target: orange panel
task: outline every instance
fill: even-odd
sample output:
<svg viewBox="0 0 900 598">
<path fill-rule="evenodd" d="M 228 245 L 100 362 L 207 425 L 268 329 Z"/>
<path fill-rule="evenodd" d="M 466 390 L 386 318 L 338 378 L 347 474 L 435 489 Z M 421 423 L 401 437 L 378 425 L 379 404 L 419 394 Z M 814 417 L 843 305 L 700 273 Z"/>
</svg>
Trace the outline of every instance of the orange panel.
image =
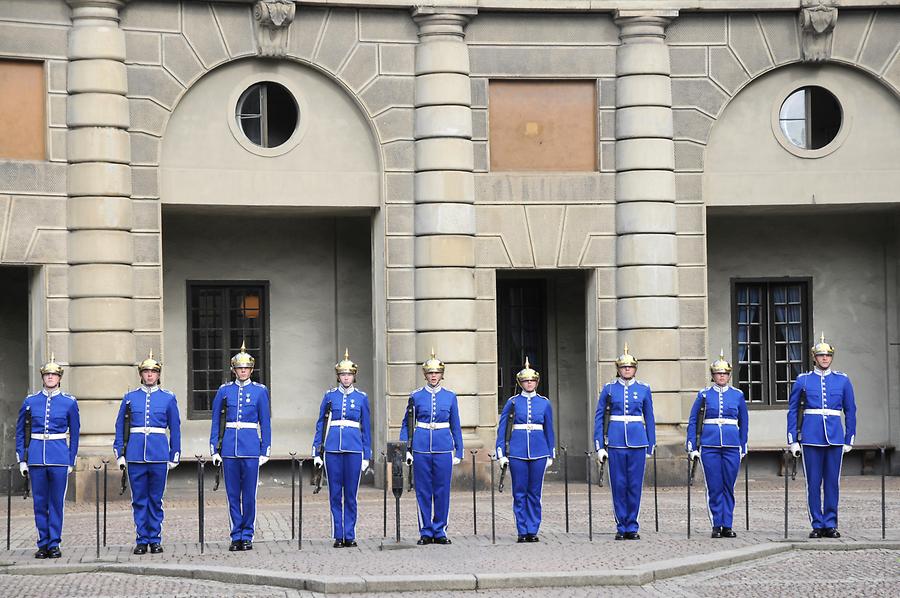
<svg viewBox="0 0 900 598">
<path fill-rule="evenodd" d="M 46 128 L 45 108 L 46 100 L 44 67 L 43 62 L 0 60 L 0 158 L 26 160 L 44 160 Z"/>
<path fill-rule="evenodd" d="M 597 169 L 596 80 L 560 81 L 520 81 L 492 80 L 489 84 L 489 123 L 490 165 L 492 171 L 593 171 Z"/>
</svg>

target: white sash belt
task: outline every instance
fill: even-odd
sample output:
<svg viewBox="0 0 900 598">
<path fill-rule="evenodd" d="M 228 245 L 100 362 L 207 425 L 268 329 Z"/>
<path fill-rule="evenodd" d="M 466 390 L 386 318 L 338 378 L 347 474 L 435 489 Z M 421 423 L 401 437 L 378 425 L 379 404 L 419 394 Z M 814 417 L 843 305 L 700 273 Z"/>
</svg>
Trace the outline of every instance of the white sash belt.
<svg viewBox="0 0 900 598">
<path fill-rule="evenodd" d="M 353 428 L 360 428 L 360 422 L 351 420 L 345 420 L 341 419 L 339 420 L 334 420 L 330 422 L 330 426 L 348 427 Z"/>
<path fill-rule="evenodd" d="M 159 427 L 131 427 L 129 431 L 133 434 L 166 434 L 166 429 Z"/>
<path fill-rule="evenodd" d="M 707 424 L 730 425 L 738 425 L 738 419 L 720 418 L 710 418 L 708 419 L 704 419 L 702 423 Z"/>
<path fill-rule="evenodd" d="M 41 434 L 32 434 L 30 439 L 36 440 L 40 440 L 44 441 L 49 440 L 64 440 L 68 437 L 66 433 L 45 433 Z"/>
<path fill-rule="evenodd" d="M 421 428 L 433 430 L 440 429 L 448 429 L 450 426 L 449 422 L 417 422 L 416 425 L 417 428 Z"/>
<path fill-rule="evenodd" d="M 513 424 L 513 430 L 518 430 L 539 431 L 543 431 L 543 424 Z"/>
<path fill-rule="evenodd" d="M 843 411 L 834 409 L 804 409 L 803 414 L 830 416 L 841 416 Z"/>
<path fill-rule="evenodd" d="M 644 419 L 643 416 L 631 415 L 610 415 L 610 421 L 631 422 L 637 422 L 644 423 Z"/>
<path fill-rule="evenodd" d="M 226 422 L 226 428 L 239 429 L 257 429 L 258 424 L 254 422 Z"/>
</svg>

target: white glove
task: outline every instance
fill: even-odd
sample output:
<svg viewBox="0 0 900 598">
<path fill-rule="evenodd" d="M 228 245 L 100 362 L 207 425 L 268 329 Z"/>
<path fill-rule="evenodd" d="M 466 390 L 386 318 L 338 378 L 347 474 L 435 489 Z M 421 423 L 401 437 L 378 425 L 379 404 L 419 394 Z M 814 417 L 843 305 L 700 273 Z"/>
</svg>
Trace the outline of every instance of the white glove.
<svg viewBox="0 0 900 598">
<path fill-rule="evenodd" d="M 654 454 L 656 446 L 654 445 L 650 447 L 649 447 L 647 451 L 647 455 L 650 456 L 651 456 Z"/>
<path fill-rule="evenodd" d="M 314 465 L 317 469 L 323 466 L 323 461 L 321 457 L 317 456 L 315 456 L 313 460 Z"/>
<path fill-rule="evenodd" d="M 215 454 L 210 458 L 212 458 L 212 462 L 214 466 L 219 467 L 222 463 L 222 458 L 219 454 Z"/>
<path fill-rule="evenodd" d="M 407 451 L 406 454 L 405 461 L 407 465 L 410 465 L 415 461 L 411 452 Z"/>
<path fill-rule="evenodd" d="M 269 458 L 270 457 L 261 455 L 259 458 L 259 465 L 261 466 L 265 464 L 265 463 L 269 461 Z"/>
<path fill-rule="evenodd" d="M 453 457 L 452 462 L 453 465 L 457 465 L 461 463 L 461 459 L 457 457 Z"/>
<path fill-rule="evenodd" d="M 852 445 L 845 445 L 847 444 L 843 445 L 843 452 L 844 454 L 849 453 L 852 449 Z"/>
<path fill-rule="evenodd" d="M 600 449 L 599 451 L 598 449 L 596 456 L 597 460 L 601 463 L 605 462 L 608 458 L 608 452 L 604 449 Z"/>
<path fill-rule="evenodd" d="M 171 470 L 178 466 L 178 462 L 168 462 L 167 464 L 168 470 Z"/>
<path fill-rule="evenodd" d="M 689 454 L 689 459 L 692 461 L 696 459 L 700 458 L 700 452 L 698 451 L 691 451 Z"/>
<path fill-rule="evenodd" d="M 27 473 L 29 469 L 27 463 L 23 461 L 19 463 L 19 468 L 20 474 L 21 474 L 23 478 Z"/>
<path fill-rule="evenodd" d="M 117 464 L 120 469 L 121 470 L 126 468 L 127 466 L 126 464 L 126 460 L 124 456 L 120 456 L 116 461 Z"/>
<path fill-rule="evenodd" d="M 553 459 L 551 458 L 547 458 L 545 469 L 547 469 L 551 467 L 553 463 Z"/>
<path fill-rule="evenodd" d="M 368 469 L 369 465 L 369 460 L 363 459 L 361 463 L 361 471 L 364 472 Z"/>
<path fill-rule="evenodd" d="M 73 472 L 74 468 L 73 466 L 68 466 L 67 469 L 67 473 L 70 474 Z"/>
<path fill-rule="evenodd" d="M 789 449 L 791 453 L 794 457 L 799 457 L 801 453 L 801 447 L 799 443 L 792 443 L 789 448 Z"/>
<path fill-rule="evenodd" d="M 498 463 L 501 468 L 504 468 L 508 466 L 509 460 L 507 457 L 502 457 L 498 459 Z"/>
</svg>

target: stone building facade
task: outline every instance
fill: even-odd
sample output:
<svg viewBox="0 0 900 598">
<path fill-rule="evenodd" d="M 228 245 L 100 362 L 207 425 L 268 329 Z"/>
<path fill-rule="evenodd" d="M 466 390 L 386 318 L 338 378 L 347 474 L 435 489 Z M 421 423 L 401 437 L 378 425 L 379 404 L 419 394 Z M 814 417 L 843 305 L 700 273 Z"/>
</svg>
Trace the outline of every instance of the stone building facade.
<svg viewBox="0 0 900 598">
<path fill-rule="evenodd" d="M 515 367 L 528 352 L 557 411 L 560 444 L 576 455 L 589 448 L 597 390 L 614 375 L 613 360 L 626 341 L 640 360 L 639 377 L 653 386 L 662 457 L 674 473 L 689 408 L 721 346 L 751 398 L 751 448 L 782 446 L 785 390 L 796 372 L 809 366 L 806 350 L 821 330 L 838 346 L 837 365 L 853 377 L 860 406 L 859 444 L 896 446 L 900 419 L 898 302 L 900 147 L 900 2 L 497 0 L 372 1 L 334 0 L 6 0 L 0 11 L 0 254 L 6 290 L 0 302 L 4 463 L 11 459 L 13 419 L 21 396 L 40 385 L 36 367 L 52 351 L 67 368 L 63 385 L 78 397 L 83 420 L 81 470 L 109 452 L 116 402 L 138 380 L 133 366 L 151 349 L 163 359 L 163 384 L 176 392 L 183 409 L 185 455 L 206 453 L 210 395 L 227 376 L 223 360 L 246 339 L 260 358 L 259 376 L 272 389 L 275 457 L 308 452 L 321 393 L 333 382 L 332 366 L 346 346 L 361 367 L 359 385 L 372 396 L 375 452 L 397 434 L 408 392 L 421 384 L 419 365 L 433 348 L 448 364 L 446 385 L 458 392 L 465 442 L 486 459 Z"/>
</svg>

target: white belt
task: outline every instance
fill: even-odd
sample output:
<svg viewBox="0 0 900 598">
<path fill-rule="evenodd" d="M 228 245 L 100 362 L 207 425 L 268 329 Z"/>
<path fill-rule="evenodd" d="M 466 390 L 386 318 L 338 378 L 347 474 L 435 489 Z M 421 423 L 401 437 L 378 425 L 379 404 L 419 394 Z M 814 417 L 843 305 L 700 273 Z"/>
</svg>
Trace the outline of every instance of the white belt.
<svg viewBox="0 0 900 598">
<path fill-rule="evenodd" d="M 64 440 L 68 437 L 66 433 L 44 433 L 42 434 L 32 434 L 30 439 L 37 440 Z"/>
<path fill-rule="evenodd" d="M 720 418 L 710 418 L 708 419 L 704 419 L 702 423 L 707 424 L 730 425 L 738 425 L 738 419 Z"/>
<path fill-rule="evenodd" d="M 166 434 L 166 429 L 159 427 L 131 427 L 130 432 L 134 434 Z"/>
<path fill-rule="evenodd" d="M 543 431 L 543 425 L 541 424 L 513 424 L 513 430 Z"/>
<path fill-rule="evenodd" d="M 423 428 L 432 430 L 441 429 L 448 429 L 450 426 L 449 422 L 431 422 L 433 423 L 425 422 L 417 422 L 416 425 L 417 428 Z"/>
<path fill-rule="evenodd" d="M 334 420 L 330 422 L 330 426 L 348 427 L 353 428 L 360 428 L 360 422 L 352 420 L 345 420 L 341 419 L 339 420 Z"/>
<path fill-rule="evenodd" d="M 610 421 L 633 422 L 637 422 L 644 423 L 644 419 L 643 416 L 631 415 L 610 415 Z"/>
<path fill-rule="evenodd" d="M 226 422 L 226 428 L 239 429 L 257 429 L 258 424 L 253 422 Z"/>
<path fill-rule="evenodd" d="M 802 412 L 805 414 L 817 415 L 830 416 L 841 416 L 843 411 L 834 409 L 806 409 Z"/>
</svg>

